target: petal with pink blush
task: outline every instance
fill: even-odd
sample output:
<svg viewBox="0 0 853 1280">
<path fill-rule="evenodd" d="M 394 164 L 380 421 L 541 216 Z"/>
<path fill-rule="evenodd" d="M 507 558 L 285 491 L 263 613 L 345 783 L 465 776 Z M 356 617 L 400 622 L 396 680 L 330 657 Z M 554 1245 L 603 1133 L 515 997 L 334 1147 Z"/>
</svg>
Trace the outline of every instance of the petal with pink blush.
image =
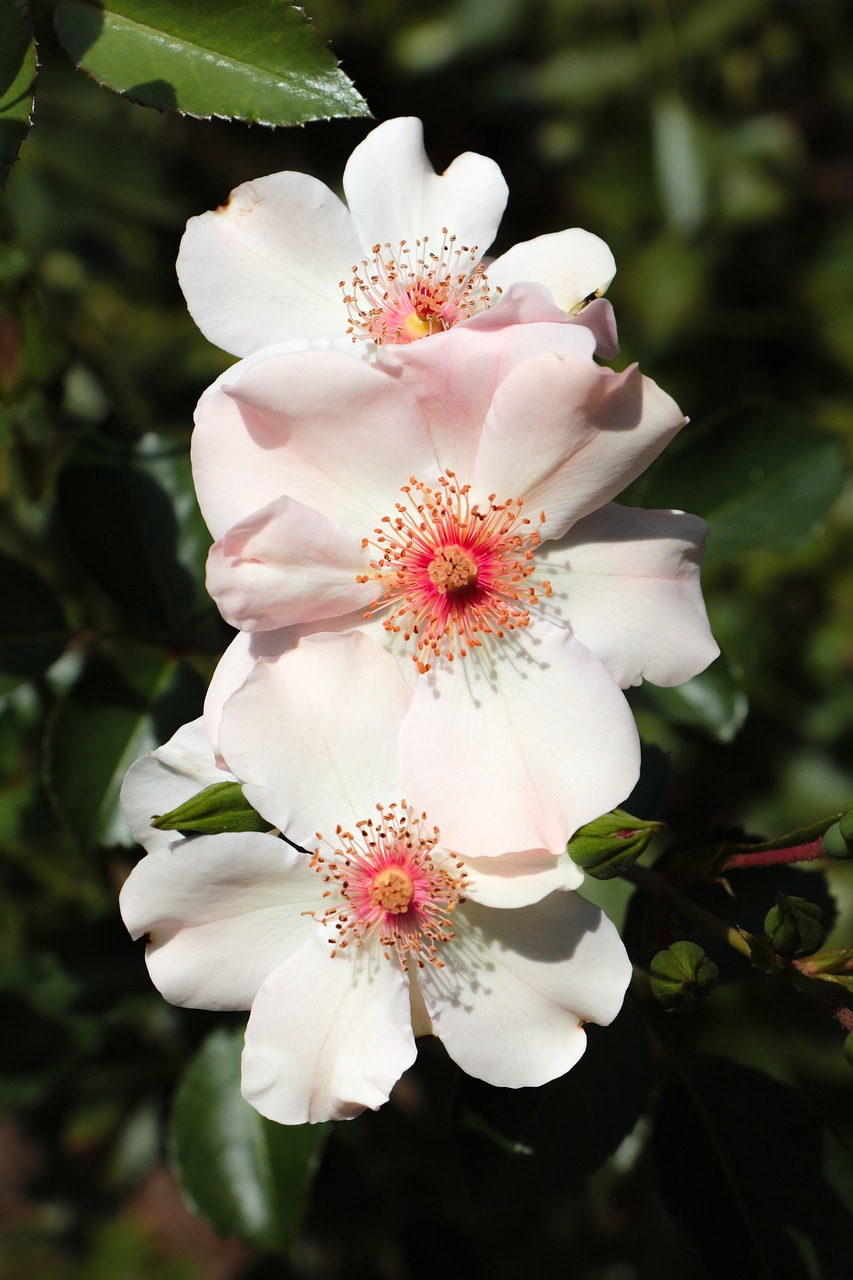
<svg viewBox="0 0 853 1280">
<path fill-rule="evenodd" d="M 596 341 L 594 334 L 584 326 L 563 322 L 542 322 L 530 319 L 525 324 L 499 324 L 491 319 L 506 307 L 505 317 L 509 322 L 516 309 L 509 301 L 468 323 L 409 346 L 381 348 L 375 367 L 385 370 L 416 399 L 431 437 L 441 470 L 454 472 L 464 484 L 472 479 L 484 424 L 501 385 L 512 372 L 537 355 L 558 350 L 591 361 Z M 517 424 L 515 447 L 525 438 L 523 425 Z M 547 310 L 553 310 L 553 302 L 540 298 Z"/>
<path fill-rule="evenodd" d="M 179 253 L 176 270 L 191 314 L 206 337 L 233 354 L 243 357 L 260 348 L 288 340 L 341 335 L 346 325 L 346 310 L 340 285 L 361 256 L 361 244 L 349 210 L 325 185 L 304 173 L 282 172 L 242 184 L 221 207 L 189 220 Z"/>
<path fill-rule="evenodd" d="M 351 612 L 361 604 L 366 606 L 372 598 L 371 588 L 356 581 L 368 566 L 360 534 L 285 496 L 233 526 L 211 549 L 207 565 L 207 588 L 228 623 L 243 630 L 266 630 L 313 622 Z"/>
<path fill-rule="evenodd" d="M 408 983 L 400 966 L 373 947 L 333 952 L 331 946 L 317 933 L 266 979 L 255 999 L 247 1028 L 242 1063 L 242 1093 L 262 1115 L 282 1124 L 298 1124 L 351 1118 L 365 1109 L 378 1109 L 387 1099 L 394 1084 L 415 1059 L 416 1049 L 411 1023 Z"/>
<path fill-rule="evenodd" d="M 370 532 L 380 516 L 391 510 L 410 474 L 437 475 L 435 455 L 423 415 L 411 393 L 381 371 L 356 358 L 331 351 L 308 351 L 273 357 L 248 364 L 244 376 L 200 400 L 192 447 L 194 480 L 202 512 L 215 539 L 221 538 L 230 527 L 285 494 L 333 519 L 352 524 L 363 534 Z"/>
<path fill-rule="evenodd" d="M 559 617 L 575 636 L 598 656 L 621 687 L 639 684 L 644 678 L 665 687 L 681 684 L 705 669 L 720 653 L 712 636 L 701 592 L 700 567 L 708 528 L 703 520 L 680 512 L 633 509 L 611 504 L 578 522 L 560 542 L 544 544 L 537 556 L 554 592 L 544 605 L 549 615 Z"/>
<path fill-rule="evenodd" d="M 465 328 L 481 332 L 490 332 L 520 325 L 545 324 L 552 326 L 540 334 L 541 350 L 563 350 L 563 338 L 555 326 L 588 329 L 595 338 L 595 354 L 606 360 L 614 359 L 619 353 L 616 325 L 612 305 L 603 299 L 597 299 L 581 309 L 577 314 L 569 315 L 556 304 L 550 290 L 540 284 L 526 282 L 513 284 L 495 301 L 489 310 L 479 313 L 466 322 Z"/>
<path fill-rule="evenodd" d="M 375 814 L 377 803 L 399 802 L 403 798 L 398 780 L 397 738 L 412 697 L 393 657 L 359 632 L 344 635 L 322 634 L 308 637 L 274 663 L 258 662 L 239 689 L 225 702 L 219 736 L 222 753 L 244 785 L 245 795 L 259 812 L 298 845 L 315 848 L 317 831 L 331 841 L 339 824 L 348 827 Z"/>
<path fill-rule="evenodd" d="M 574 355 L 543 354 L 523 363 L 497 389 L 483 430 L 472 487 L 476 496 L 495 491 L 500 497 L 523 496 L 528 513 L 545 512 L 547 521 L 542 536 L 550 540 L 561 537 L 574 521 L 592 512 L 619 492 L 649 465 L 687 421 L 672 399 L 634 367 L 619 375 Z M 526 450 L 519 449 L 521 439 L 527 442 Z"/>
<path fill-rule="evenodd" d="M 318 877 L 310 867 L 308 855 L 297 851 L 275 836 L 255 832 L 179 839 L 171 848 L 150 853 L 134 869 L 121 891 L 120 906 L 125 925 L 134 937 L 149 935 L 146 959 L 153 982 L 169 1002 L 188 1007 L 214 1009 L 248 1009 L 268 974 L 298 949 L 316 925 L 304 912 L 316 907 L 320 895 Z"/>
<path fill-rule="evenodd" d="M 352 154 L 345 169 L 343 184 L 350 211 L 365 246 L 389 243 L 394 250 L 404 240 L 412 244 L 428 235 L 432 244 L 441 243 L 444 228 L 461 244 L 484 254 L 494 239 L 509 194 L 502 173 L 494 161 L 471 152 L 458 156 L 442 175 L 436 175 L 424 149 L 422 123 L 412 116 L 389 120 L 373 130 Z"/>
<path fill-rule="evenodd" d="M 587 1041 L 580 1022 L 610 1023 L 619 1011 L 631 974 L 631 964 L 617 932 L 601 911 L 574 893 L 555 893 L 527 907 L 506 911 L 469 903 L 461 908 L 452 962 L 440 970 L 430 965 L 418 972 L 418 983 L 435 1032 L 462 1070 L 493 1085 L 514 1088 L 541 1085 L 567 1072 L 583 1054 Z"/>
<path fill-rule="evenodd" d="M 561 854 L 570 836 L 580 826 L 621 803 L 632 790 L 639 774 L 639 745 L 635 723 L 624 697 L 599 660 L 564 629 L 541 618 L 531 618 L 529 626 L 451 663 L 442 660 L 419 682 L 400 737 L 402 783 L 440 828 L 442 843 L 475 858 L 538 848 Z"/>
<path fill-rule="evenodd" d="M 591 298 L 604 293 L 615 275 L 616 265 L 610 248 L 599 237 L 580 228 L 570 228 L 515 245 L 488 266 L 489 283 L 505 290 L 517 282 L 539 282 L 548 288 L 558 306 L 568 312 L 574 311 Z"/>
</svg>

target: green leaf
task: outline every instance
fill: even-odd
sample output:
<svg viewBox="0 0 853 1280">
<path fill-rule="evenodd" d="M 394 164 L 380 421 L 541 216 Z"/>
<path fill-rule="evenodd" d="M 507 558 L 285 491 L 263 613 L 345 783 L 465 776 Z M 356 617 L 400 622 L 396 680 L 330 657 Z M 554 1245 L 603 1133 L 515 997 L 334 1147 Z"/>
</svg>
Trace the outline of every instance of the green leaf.
<svg viewBox="0 0 853 1280">
<path fill-rule="evenodd" d="M 809 1270 L 793 1243 L 798 1233 L 810 1241 L 825 1268 L 820 1275 L 839 1276 L 834 1242 L 849 1235 L 853 1220 L 820 1173 L 822 1132 L 791 1090 L 766 1075 L 721 1058 L 698 1056 L 686 1058 L 661 1098 L 655 1122 L 654 1149 L 658 1189 L 668 1211 L 698 1248 L 712 1275 L 732 1275 L 733 1258 L 737 1260 L 737 1274 L 760 1280 L 807 1280 Z"/>
<path fill-rule="evenodd" d="M 188 834 L 214 834 L 250 831 L 261 832 L 270 830 L 270 823 L 264 820 L 250 804 L 244 795 L 241 784 L 237 782 L 214 783 L 167 814 L 155 817 L 152 821 L 152 826 L 159 830 L 173 830 Z"/>
<path fill-rule="evenodd" d="M 31 125 L 37 69 L 36 51 L 29 8 L 25 0 L 0 0 L 0 187 L 3 187 Z"/>
<path fill-rule="evenodd" d="M 677 507 L 704 516 L 711 528 L 705 564 L 715 564 L 759 549 L 788 554 L 802 547 L 820 531 L 843 483 L 842 441 L 812 428 L 797 416 L 777 406 L 741 405 L 721 419 L 698 428 L 687 427 L 674 448 L 632 489 L 631 500 L 647 507 Z"/>
<path fill-rule="evenodd" d="M 188 1204 L 222 1236 L 235 1236 L 245 1243 L 276 1250 L 288 1249 L 297 1235 L 328 1131 L 324 1125 L 280 1126 L 260 1116 L 240 1094 L 240 1061 L 243 1033 L 222 1029 L 212 1033 L 187 1069 L 175 1099 L 170 1128 L 170 1156 Z"/>
<path fill-rule="evenodd" d="M 610 1027 L 587 1026 L 588 1046 L 585 1055 L 568 1074 L 540 1088 L 509 1090 L 495 1088 L 467 1077 L 461 1081 L 458 1098 L 458 1152 L 475 1206 L 490 1213 L 535 1203 L 564 1191 L 594 1172 L 632 1129 L 645 1107 L 652 1076 L 652 1066 L 647 1034 L 640 1018 L 629 1004 Z"/>
<path fill-rule="evenodd" d="M 67 632 L 63 611 L 50 589 L 34 571 L 22 563 L 0 553 L 0 597 L 6 603 L 0 615 L 0 691 L 4 691 L 23 681 L 39 675 L 61 656 L 66 644 Z"/>
<path fill-rule="evenodd" d="M 296 124 L 322 118 L 370 115 L 369 108 L 300 9 L 284 0 L 244 0 L 239 6 L 227 0 L 80 0 L 61 0 L 53 19 L 61 43 L 74 62 L 98 82 L 142 104 L 204 118 L 216 116 L 275 126 Z"/>
<path fill-rule="evenodd" d="M 84 848 L 113 844 L 131 845 L 133 841 L 122 814 L 119 799 L 123 777 L 132 762 L 168 739 L 180 725 L 200 714 L 205 684 L 190 666 L 155 651 L 135 647 L 108 654 L 95 654 L 57 709 L 48 735 L 45 762 L 47 785 L 61 819 Z"/>
<path fill-rule="evenodd" d="M 209 619 L 214 611 L 204 590 L 204 564 L 210 540 L 195 499 L 187 446 L 150 434 L 134 445 L 117 444 L 94 437 L 74 450 L 59 473 L 58 506 L 70 543 L 82 567 L 134 622 L 147 624 L 158 635 L 185 642 L 195 639 L 197 629 Z"/>
</svg>

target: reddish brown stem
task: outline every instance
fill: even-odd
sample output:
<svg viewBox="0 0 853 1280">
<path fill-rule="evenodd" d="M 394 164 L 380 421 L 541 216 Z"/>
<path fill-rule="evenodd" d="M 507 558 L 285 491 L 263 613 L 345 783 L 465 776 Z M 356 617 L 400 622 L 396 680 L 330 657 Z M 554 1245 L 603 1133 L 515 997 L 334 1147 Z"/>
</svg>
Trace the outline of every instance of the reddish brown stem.
<svg viewBox="0 0 853 1280">
<path fill-rule="evenodd" d="M 845 1005 L 839 1003 L 834 1010 L 834 1016 L 844 1029 L 849 1032 L 853 1032 L 853 1010 Z"/>
<path fill-rule="evenodd" d="M 723 870 L 763 867 L 809 861 L 825 857 L 822 836 L 817 839 L 798 845 L 760 851 L 752 853 L 746 852 L 733 855 L 725 860 L 722 866 Z"/>
</svg>

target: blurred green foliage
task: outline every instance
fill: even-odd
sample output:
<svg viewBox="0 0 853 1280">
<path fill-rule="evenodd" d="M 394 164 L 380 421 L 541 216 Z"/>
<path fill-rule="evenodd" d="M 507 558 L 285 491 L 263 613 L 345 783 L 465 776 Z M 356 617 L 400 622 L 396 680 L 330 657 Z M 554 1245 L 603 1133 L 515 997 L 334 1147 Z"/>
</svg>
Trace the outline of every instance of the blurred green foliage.
<svg viewBox="0 0 853 1280">
<path fill-rule="evenodd" d="M 163 1166 L 167 1118 L 182 1070 L 225 1045 L 222 1019 L 165 1006 L 117 917 L 117 889 L 137 854 L 116 807 L 123 768 L 195 714 L 228 632 L 202 590 L 206 535 L 192 497 L 186 454 L 195 399 L 229 361 L 196 333 L 172 270 L 185 218 L 219 203 L 236 183 L 269 171 L 302 168 L 334 185 L 367 123 L 349 120 L 278 133 L 146 110 L 99 88 L 73 69 L 54 39 L 48 0 L 35 6 L 40 67 L 37 116 L 0 206 L 0 755 L 0 1003 L 7 1028 L 0 1051 L 0 1154 L 1 1280 L 27 1274 L 47 1280 L 290 1276 L 420 1278 L 449 1255 L 470 1275 L 563 1270 L 580 1280 L 680 1280 L 684 1276 L 846 1277 L 853 1197 L 853 1104 L 833 992 L 849 1005 L 843 986 L 767 977 L 668 901 L 615 878 L 589 891 L 621 921 L 638 973 L 631 1003 L 612 1032 L 593 1028 L 586 1063 L 547 1090 L 507 1094 L 461 1077 L 436 1044 L 428 1044 L 384 1111 L 332 1129 L 309 1188 L 306 1134 L 278 1135 L 277 1170 L 302 1153 L 296 1205 L 275 1232 L 267 1203 L 218 1222 L 258 1247 L 219 1244 L 188 1217 Z M 677 398 L 693 422 L 627 499 L 695 509 L 713 524 L 704 587 L 724 659 L 684 689 L 635 691 L 647 767 L 627 810 L 669 824 L 643 860 L 663 872 L 725 842 L 767 837 L 840 811 L 853 794 L 853 488 L 848 465 L 853 447 L 853 21 L 843 0 L 455 0 L 415 8 L 403 0 L 313 0 L 308 11 L 379 118 L 419 114 L 438 169 L 467 148 L 496 158 L 512 190 L 496 251 L 543 232 L 581 224 L 610 242 L 620 268 L 611 290 L 624 352 Z M 694 904 L 757 935 L 778 893 L 820 902 L 835 950 L 849 946 L 853 908 L 849 862 L 820 869 L 735 870 L 721 883 L 685 885 Z M 699 1012 L 674 1020 L 655 1007 L 644 974 L 653 953 L 685 935 L 709 951 L 722 982 Z M 244 1140 L 252 1172 L 233 1186 L 272 1188 L 264 1143 Z M 178 1096 L 172 1143 L 180 1138 L 187 1087 Z M 0 149 L 9 135 L 0 83 Z M 288 1259 L 268 1248 L 291 1240 Z"/>
</svg>

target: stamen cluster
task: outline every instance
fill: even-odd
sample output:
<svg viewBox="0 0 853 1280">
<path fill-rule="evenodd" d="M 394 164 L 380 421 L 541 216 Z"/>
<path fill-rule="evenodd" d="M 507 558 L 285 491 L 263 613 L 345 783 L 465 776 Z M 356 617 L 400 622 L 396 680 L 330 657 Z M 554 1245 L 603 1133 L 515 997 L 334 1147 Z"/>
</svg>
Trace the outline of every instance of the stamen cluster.
<svg viewBox="0 0 853 1280">
<path fill-rule="evenodd" d="M 348 290 L 345 280 L 340 283 L 349 319 L 347 333 L 356 338 L 371 338 L 377 343 L 405 344 L 444 330 L 490 307 L 492 300 L 485 271 L 480 264 L 478 247 L 456 246 L 456 237 L 443 228 L 443 239 L 437 253 L 429 247 L 429 235 L 416 240 L 413 248 L 403 239 L 395 251 L 389 243 L 372 245 L 373 258 L 353 266 L 353 282 Z"/>
<path fill-rule="evenodd" d="M 378 819 L 368 818 L 357 823 L 355 833 L 338 826 L 331 854 L 315 850 L 310 863 L 327 885 L 323 897 L 332 900 L 319 918 L 329 927 L 333 957 L 348 946 L 362 947 L 369 938 L 376 936 L 387 960 L 394 952 L 405 971 L 412 962 L 420 969 L 427 963 L 443 968 L 438 947 L 455 937 L 449 917 L 456 906 L 463 902 L 466 878 L 462 863 L 450 861 L 450 855 L 435 856 L 439 829 L 426 830 L 426 814 L 415 815 L 403 800 L 400 805 L 377 806 Z"/>
<path fill-rule="evenodd" d="M 362 540 L 379 554 L 370 562 L 371 574 L 359 575 L 358 582 L 377 581 L 383 589 L 364 614 L 368 618 L 381 609 L 390 609 L 382 621 L 386 630 L 416 644 L 413 657 L 421 674 L 429 670 L 433 658 L 467 657 L 469 650 L 482 645 L 484 634 L 503 638 L 507 632 L 529 625 L 531 606 L 552 593 L 547 580 L 535 586 L 526 583 L 535 570 L 535 551 L 541 539 L 523 510 L 523 498 L 496 501 L 496 494 L 489 495 L 486 509 L 470 501 L 470 485 L 460 485 L 450 470 L 433 489 L 413 477 L 401 490 L 406 500 L 396 504 L 397 516 L 384 516 L 375 538 Z M 545 522 L 545 513 L 540 512 L 539 527 Z"/>
</svg>

